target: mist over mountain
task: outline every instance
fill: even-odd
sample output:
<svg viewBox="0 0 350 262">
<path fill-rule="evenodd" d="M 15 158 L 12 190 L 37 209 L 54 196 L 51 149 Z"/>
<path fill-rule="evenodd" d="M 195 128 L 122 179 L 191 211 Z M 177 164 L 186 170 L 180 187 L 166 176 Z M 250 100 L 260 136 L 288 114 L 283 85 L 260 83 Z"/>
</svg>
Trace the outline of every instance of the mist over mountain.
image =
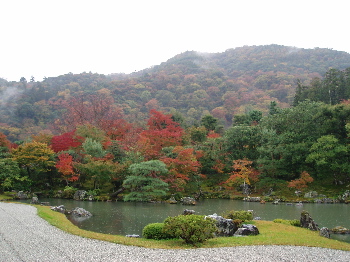
<svg viewBox="0 0 350 262">
<path fill-rule="evenodd" d="M 209 114 L 219 119 L 220 123 L 226 127 L 230 126 L 235 115 L 245 114 L 254 110 L 260 110 L 264 115 L 268 112 L 271 101 L 276 101 L 279 107 L 289 107 L 293 103 L 297 82 L 307 86 L 315 78 L 321 79 L 330 68 L 341 70 L 350 67 L 350 54 L 344 52 L 323 48 L 307 49 L 275 45 L 264 46 L 245 46 L 227 50 L 221 53 L 202 53 L 194 51 L 189 51 L 179 54 L 160 64 L 131 74 L 117 74 L 106 75 L 88 72 L 77 74 L 70 73 L 55 77 L 50 77 L 40 81 L 22 79 L 17 82 L 9 82 L 0 78 L 0 130 L 12 139 L 23 139 L 33 134 L 44 130 L 52 132 L 52 124 L 64 114 L 66 102 L 73 97 L 81 94 L 102 93 L 113 98 L 115 106 L 121 109 L 127 121 L 141 123 L 148 118 L 149 110 L 154 109 L 181 116 L 184 126 L 197 125 L 202 117 Z"/>
</svg>

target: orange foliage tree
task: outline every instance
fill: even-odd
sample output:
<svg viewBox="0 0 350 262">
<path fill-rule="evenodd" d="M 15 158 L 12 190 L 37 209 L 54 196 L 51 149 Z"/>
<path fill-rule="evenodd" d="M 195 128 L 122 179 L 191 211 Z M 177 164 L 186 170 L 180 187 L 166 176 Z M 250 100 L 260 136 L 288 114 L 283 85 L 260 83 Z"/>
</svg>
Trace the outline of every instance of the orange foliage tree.
<svg viewBox="0 0 350 262">
<path fill-rule="evenodd" d="M 224 182 L 225 185 L 229 187 L 237 186 L 243 184 L 251 185 L 257 182 L 258 180 L 259 172 L 250 166 L 253 162 L 246 159 L 240 159 L 238 160 L 234 160 L 233 162 L 233 166 L 232 166 L 234 170 L 231 174 L 227 181 Z"/>
<path fill-rule="evenodd" d="M 74 172 L 73 163 L 73 157 L 67 153 L 63 153 L 63 154 L 58 155 L 59 160 L 57 161 L 55 167 L 56 165 L 57 170 L 62 174 L 62 177 L 66 182 L 68 186 L 70 180 L 72 182 L 79 179 L 79 174 L 77 174 Z"/>
<path fill-rule="evenodd" d="M 161 179 L 170 185 L 170 187 L 176 191 L 183 191 L 186 184 L 190 179 L 192 175 L 199 175 L 199 171 L 201 166 L 197 160 L 196 153 L 193 148 L 185 148 L 181 146 L 177 146 L 172 150 L 172 154 L 176 155 L 176 157 L 164 157 L 160 160 L 166 164 L 169 171 L 168 175 L 164 178 Z"/>
<path fill-rule="evenodd" d="M 151 115 L 148 121 L 148 129 L 143 131 L 140 135 L 140 141 L 142 141 L 144 148 L 143 152 L 147 160 L 148 159 L 154 159 L 159 157 L 161 149 L 164 147 L 174 146 L 181 145 L 182 141 L 183 130 L 178 123 L 172 120 L 171 115 L 166 115 L 162 113 L 155 110 L 151 110 L 150 113 Z"/>
<path fill-rule="evenodd" d="M 303 171 L 300 176 L 300 178 L 293 180 L 288 183 L 288 187 L 291 188 L 295 188 L 299 190 L 304 189 L 302 188 L 307 188 L 308 185 L 307 184 L 311 183 L 315 180 L 305 171 Z"/>
</svg>

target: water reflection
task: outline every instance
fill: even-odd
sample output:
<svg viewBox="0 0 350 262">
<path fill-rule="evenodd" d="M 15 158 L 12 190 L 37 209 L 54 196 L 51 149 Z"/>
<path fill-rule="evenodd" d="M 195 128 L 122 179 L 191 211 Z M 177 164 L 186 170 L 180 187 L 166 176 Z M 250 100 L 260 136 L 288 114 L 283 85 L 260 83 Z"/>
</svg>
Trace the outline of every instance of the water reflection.
<svg viewBox="0 0 350 262">
<path fill-rule="evenodd" d="M 274 205 L 270 203 L 262 204 L 259 203 L 220 199 L 214 199 L 199 201 L 196 206 L 184 206 L 179 204 L 151 203 L 109 202 L 87 202 L 58 199 L 43 199 L 40 201 L 46 201 L 53 205 L 64 205 L 68 210 L 77 207 L 81 207 L 89 211 L 94 215 L 91 218 L 80 221 L 69 218 L 73 223 L 83 229 L 103 233 L 124 235 L 131 234 L 137 234 L 141 235 L 143 227 L 150 223 L 163 222 L 166 217 L 182 214 L 184 209 L 191 209 L 195 210 L 196 214 L 205 215 L 210 215 L 216 213 L 220 215 L 231 210 L 254 210 L 254 217 L 261 217 L 262 220 L 272 220 L 277 218 L 288 219 L 299 219 L 302 211 L 307 210 L 320 227 L 334 228 L 336 226 L 342 226 L 350 229 L 350 205 L 342 204 L 304 204 L 303 206 L 289 205 L 284 204 Z M 332 234 L 332 238 L 336 238 L 340 240 L 350 242 L 350 235 L 336 235 Z"/>
</svg>

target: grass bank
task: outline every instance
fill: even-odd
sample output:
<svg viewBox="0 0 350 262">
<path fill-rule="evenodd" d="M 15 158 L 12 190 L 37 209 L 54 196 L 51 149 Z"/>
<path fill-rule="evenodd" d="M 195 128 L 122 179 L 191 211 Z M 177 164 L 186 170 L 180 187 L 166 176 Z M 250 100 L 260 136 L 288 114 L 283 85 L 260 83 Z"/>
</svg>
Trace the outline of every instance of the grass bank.
<svg viewBox="0 0 350 262">
<path fill-rule="evenodd" d="M 222 237 L 211 239 L 200 245 L 201 248 L 231 247 L 235 246 L 258 245 L 290 245 L 301 246 L 318 247 L 336 249 L 350 251 L 350 244 L 343 242 L 322 237 L 316 232 L 301 228 L 268 221 L 254 221 L 254 224 L 258 227 L 260 234 L 256 236 L 242 237 Z M 65 215 L 51 210 L 46 206 L 36 206 L 39 216 L 58 228 L 69 233 L 83 237 L 101 240 L 119 244 L 139 246 L 149 248 L 175 249 L 194 248 L 183 243 L 183 241 L 174 239 L 170 240 L 151 240 L 140 238 L 130 238 L 123 236 L 98 233 L 81 229 L 74 225 L 67 219 Z"/>
</svg>

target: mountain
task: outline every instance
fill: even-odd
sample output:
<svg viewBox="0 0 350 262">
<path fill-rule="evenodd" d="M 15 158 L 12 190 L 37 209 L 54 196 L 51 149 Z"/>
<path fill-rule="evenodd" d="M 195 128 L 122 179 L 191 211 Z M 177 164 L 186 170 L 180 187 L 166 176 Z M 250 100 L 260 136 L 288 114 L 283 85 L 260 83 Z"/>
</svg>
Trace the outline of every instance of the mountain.
<svg viewBox="0 0 350 262">
<path fill-rule="evenodd" d="M 126 120 L 133 122 L 141 122 L 148 117 L 149 110 L 153 108 L 182 116 L 185 125 L 196 125 L 204 115 L 210 114 L 219 119 L 224 126 L 232 125 L 232 119 L 234 115 L 247 113 L 253 110 L 259 110 L 266 114 L 271 101 L 276 101 L 279 107 L 288 107 L 292 104 L 297 81 L 307 86 L 313 78 L 322 78 L 329 68 L 335 68 L 341 70 L 350 67 L 350 54 L 330 49 L 317 48 L 313 49 L 307 49 L 275 45 L 247 46 L 227 50 L 221 53 L 201 53 L 193 51 L 188 51 L 175 56 L 163 63 L 131 74 L 117 74 L 105 75 L 89 73 L 74 74 L 70 73 L 61 76 L 48 78 L 40 82 L 28 82 L 23 79 L 19 82 L 9 82 L 1 79 L 0 118 L 0 131 L 5 133 L 18 132 L 17 137 L 24 137 L 21 133 L 26 128 L 26 135 L 49 128 L 49 124 L 60 118 L 64 110 L 64 105 L 72 96 L 83 93 L 103 92 L 113 97 L 116 104 L 123 109 Z"/>
</svg>

